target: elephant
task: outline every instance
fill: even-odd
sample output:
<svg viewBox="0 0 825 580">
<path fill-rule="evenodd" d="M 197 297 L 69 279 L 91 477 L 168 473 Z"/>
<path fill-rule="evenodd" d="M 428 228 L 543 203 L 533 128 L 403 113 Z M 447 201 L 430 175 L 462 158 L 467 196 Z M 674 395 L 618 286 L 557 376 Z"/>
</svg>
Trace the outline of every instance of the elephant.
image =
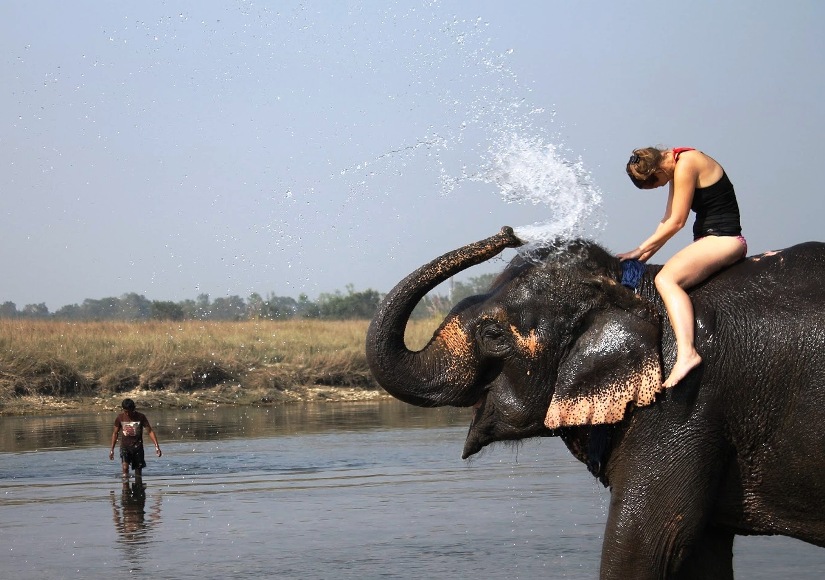
<svg viewBox="0 0 825 580">
<path fill-rule="evenodd" d="M 825 263 L 825 243 L 811 242 L 744 258 L 688 291 L 695 308 L 696 345 L 704 361 L 673 388 L 663 389 L 662 378 L 675 361 L 675 339 L 653 279 L 662 266 L 647 265 L 635 289 L 621 283 L 623 263 L 597 243 L 583 239 L 562 240 L 546 248 L 517 253 L 484 294 L 462 299 L 446 316 L 426 346 L 417 352 L 406 348 L 404 330 L 415 306 L 426 294 L 449 277 L 523 243 L 508 226 L 495 235 L 447 253 L 414 271 L 385 295 L 366 333 L 366 357 L 375 380 L 391 395 L 412 405 L 473 407 L 473 413 L 462 456 L 467 458 L 493 442 L 557 436 L 611 493 L 600 565 L 601 579 L 732 579 L 734 535 L 787 535 L 825 548 Z"/>
</svg>

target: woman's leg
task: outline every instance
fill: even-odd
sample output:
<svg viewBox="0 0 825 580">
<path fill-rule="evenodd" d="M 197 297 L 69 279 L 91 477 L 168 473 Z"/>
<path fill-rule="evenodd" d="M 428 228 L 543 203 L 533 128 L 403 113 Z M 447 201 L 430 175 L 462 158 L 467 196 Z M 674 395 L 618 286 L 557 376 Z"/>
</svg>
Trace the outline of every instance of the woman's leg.
<svg viewBox="0 0 825 580">
<path fill-rule="evenodd" d="M 693 307 L 686 290 L 704 280 L 712 274 L 742 258 L 744 251 L 742 242 L 734 236 L 707 236 L 692 243 L 671 258 L 656 277 L 655 283 L 665 305 L 677 342 L 677 358 L 669 376 L 663 383 L 664 388 L 674 386 L 703 361 L 694 346 L 694 328 L 695 324 Z"/>
</svg>

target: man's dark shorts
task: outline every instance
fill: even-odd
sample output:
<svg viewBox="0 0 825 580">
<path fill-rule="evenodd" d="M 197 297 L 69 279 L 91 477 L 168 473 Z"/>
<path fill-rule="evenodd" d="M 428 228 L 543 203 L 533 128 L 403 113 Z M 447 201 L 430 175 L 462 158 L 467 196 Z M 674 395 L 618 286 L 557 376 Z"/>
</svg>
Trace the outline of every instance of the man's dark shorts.
<svg viewBox="0 0 825 580">
<path fill-rule="evenodd" d="M 129 464 L 132 469 L 135 470 L 146 468 L 146 464 L 144 456 L 144 450 L 142 446 L 136 449 L 131 449 L 121 448 L 120 451 L 121 462 Z"/>
</svg>

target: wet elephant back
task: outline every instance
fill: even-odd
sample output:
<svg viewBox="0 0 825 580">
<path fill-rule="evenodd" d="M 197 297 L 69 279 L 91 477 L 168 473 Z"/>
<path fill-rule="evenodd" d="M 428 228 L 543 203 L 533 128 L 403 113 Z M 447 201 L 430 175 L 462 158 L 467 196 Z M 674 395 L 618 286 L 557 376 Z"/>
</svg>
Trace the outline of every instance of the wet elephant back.
<svg viewBox="0 0 825 580">
<path fill-rule="evenodd" d="M 805 532 L 816 543 L 825 544 L 825 481 L 820 477 L 825 455 L 825 284 L 825 244 L 807 243 L 783 250 L 751 257 L 717 276 L 692 294 L 697 314 L 697 343 L 706 361 L 702 383 L 712 410 L 721 417 L 733 455 L 725 494 L 737 496 L 730 504 L 741 502 L 742 515 L 756 530 L 786 533 L 807 520 Z"/>
</svg>

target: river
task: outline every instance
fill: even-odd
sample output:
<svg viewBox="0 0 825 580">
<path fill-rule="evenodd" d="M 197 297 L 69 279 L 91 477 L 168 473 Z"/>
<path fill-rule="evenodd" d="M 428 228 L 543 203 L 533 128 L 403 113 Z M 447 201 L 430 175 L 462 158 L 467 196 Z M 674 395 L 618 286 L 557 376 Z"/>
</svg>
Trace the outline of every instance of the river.
<svg viewBox="0 0 825 580">
<path fill-rule="evenodd" d="M 558 439 L 532 440 L 516 446 L 498 446 L 465 463 L 459 458 L 469 419 L 468 410 L 416 408 L 394 401 L 362 403 L 330 403 L 262 408 L 220 408 L 205 410 L 145 410 L 161 441 L 163 457 L 148 456 L 142 482 L 121 482 L 118 461 L 107 460 L 113 414 L 82 414 L 53 417 L 0 417 L 0 579 L 151 577 L 169 579 L 276 578 L 428 579 L 467 578 L 596 578 L 609 494 L 573 459 Z M 786 538 L 738 538 L 734 549 L 737 579 L 821 578 L 825 567 L 825 550 Z"/>
</svg>

